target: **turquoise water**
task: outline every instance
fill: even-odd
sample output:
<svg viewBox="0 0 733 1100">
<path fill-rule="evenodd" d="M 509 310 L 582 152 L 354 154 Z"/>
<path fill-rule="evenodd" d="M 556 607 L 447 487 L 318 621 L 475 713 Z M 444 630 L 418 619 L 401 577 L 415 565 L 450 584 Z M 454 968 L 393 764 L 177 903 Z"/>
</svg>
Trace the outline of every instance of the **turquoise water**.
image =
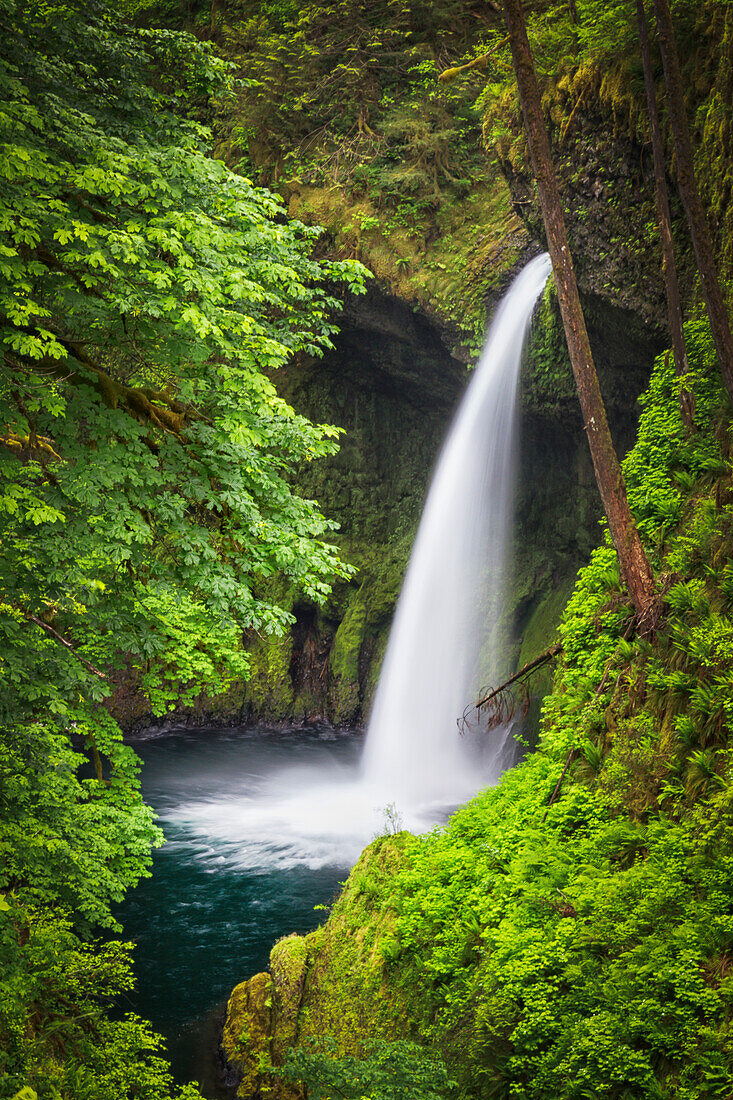
<svg viewBox="0 0 733 1100">
<path fill-rule="evenodd" d="M 126 1007 L 148 1018 L 165 1037 L 178 1080 L 198 1079 L 210 1098 L 230 1095 L 218 1079 L 216 1035 L 226 999 L 236 983 L 266 967 L 272 944 L 282 935 L 314 929 L 324 915 L 313 907 L 331 902 L 359 852 L 377 830 L 371 822 L 351 823 L 347 800 L 322 813 L 328 799 L 318 795 L 325 778 L 332 788 L 346 789 L 355 775 L 362 741 L 359 735 L 253 729 L 182 732 L 139 741 L 134 745 L 143 762 L 142 785 L 145 798 L 158 813 L 168 843 L 155 853 L 153 876 L 133 891 L 119 911 L 126 938 L 136 941 L 137 992 Z"/>
</svg>

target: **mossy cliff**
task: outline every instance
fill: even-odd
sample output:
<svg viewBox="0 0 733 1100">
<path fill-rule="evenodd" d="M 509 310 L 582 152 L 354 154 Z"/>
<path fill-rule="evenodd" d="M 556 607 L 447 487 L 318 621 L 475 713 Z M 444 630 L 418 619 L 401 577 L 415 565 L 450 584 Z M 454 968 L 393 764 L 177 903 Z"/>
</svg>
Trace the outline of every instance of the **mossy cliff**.
<svg viewBox="0 0 733 1100">
<path fill-rule="evenodd" d="M 449 424 L 470 376 L 465 363 L 450 352 L 453 330 L 374 287 L 366 297 L 347 304 L 333 352 L 318 360 L 299 358 L 277 376 L 279 392 L 300 411 L 317 421 L 337 424 L 345 429 L 338 455 L 303 468 L 298 475 L 299 488 L 342 526 L 335 539 L 344 557 L 359 569 L 352 582 L 339 584 L 323 608 L 305 602 L 276 581 L 278 599 L 295 614 L 295 625 L 286 636 L 272 639 L 254 633 L 245 639 L 251 662 L 251 678 L 218 700 L 203 699 L 172 716 L 172 722 L 323 721 L 338 725 L 360 724 L 368 712 L 398 595 L 421 514 L 429 479 Z M 523 371 L 519 434 L 514 566 L 505 627 L 507 672 L 535 656 L 551 641 L 577 571 L 600 539 L 600 505 L 579 413 L 554 294 L 548 291 L 539 306 Z M 623 453 L 634 440 L 637 416 L 636 397 L 645 384 L 656 345 L 655 334 L 628 311 L 612 307 L 597 297 L 586 300 L 590 330 L 614 434 Z M 115 700 L 128 725 L 149 722 L 146 710 L 125 679 Z"/>
<path fill-rule="evenodd" d="M 376 274 L 368 299 L 348 304 L 334 352 L 321 361 L 297 360 L 278 376 L 279 391 L 301 412 L 345 428 L 340 456 L 301 472 L 298 485 L 342 525 L 338 544 L 360 572 L 321 609 L 281 593 L 297 622 L 283 639 L 246 638 L 253 675 L 220 704 L 206 700 L 178 717 L 196 721 L 256 719 L 358 724 L 366 715 L 431 469 L 492 311 L 516 270 L 541 246 L 542 230 L 521 129 L 499 5 L 345 0 L 297 5 L 227 0 L 200 14 L 242 82 L 235 96 L 219 107 L 214 120 L 218 155 L 280 193 L 291 216 L 326 227 L 319 247 L 330 256 L 359 256 Z M 529 29 L 538 49 L 543 95 L 601 382 L 618 446 L 624 452 L 634 439 L 637 395 L 645 383 L 653 356 L 663 343 L 664 311 L 650 162 L 633 25 L 609 44 L 602 12 L 591 13 L 573 30 L 568 12 L 540 2 L 533 11 Z M 555 306 L 545 302 L 523 378 L 515 580 L 506 622 L 507 667 L 533 657 L 551 638 L 575 573 L 597 541 L 600 510 Z M 706 199 L 715 214 L 725 272 L 731 248 L 727 208 L 730 119 L 722 107 L 730 82 L 731 19 L 714 0 L 678 12 Z M 696 302 L 695 275 L 673 184 L 676 237 L 686 300 Z M 491 59 L 443 84 L 437 76 L 489 47 Z"/>
<path fill-rule="evenodd" d="M 256 1094 L 290 1096 L 293 1087 L 270 1075 L 267 1067 L 281 1065 L 290 1046 L 324 1035 L 334 1037 L 342 1051 L 359 1055 L 365 1048 L 365 1036 L 387 1039 L 411 1033 L 416 998 L 391 986 L 388 968 L 390 947 L 396 944 L 396 909 L 390 901 L 391 887 L 399 871 L 407 867 L 416 839 L 407 832 L 376 839 L 363 853 L 331 911 L 328 922 L 306 937 L 292 935 L 277 941 L 271 952 L 269 973 L 255 975 L 235 988 L 229 1000 L 222 1048 L 231 1067 L 241 1076 L 238 1093 L 244 1100 Z"/>
<path fill-rule="evenodd" d="M 320 360 L 298 359 L 277 377 L 280 393 L 297 408 L 316 421 L 337 424 L 345 429 L 338 455 L 303 468 L 298 475 L 299 488 L 342 526 L 335 539 L 344 557 L 359 569 L 352 582 L 339 584 L 323 608 L 307 603 L 276 580 L 278 598 L 296 616 L 292 631 L 278 639 L 253 633 L 244 639 L 252 667 L 248 682 L 235 684 L 224 698 L 204 698 L 172 715 L 170 721 L 203 724 L 248 721 L 326 722 L 337 725 L 361 724 L 368 712 L 398 595 L 439 448 L 471 373 L 450 350 L 450 330 L 374 287 L 366 298 L 348 304 L 333 351 Z M 555 298 L 549 291 L 540 304 L 523 370 L 519 433 L 514 564 L 505 628 L 507 673 L 550 644 L 577 572 L 600 538 L 600 505 L 566 355 Z M 588 319 L 614 435 L 624 453 L 634 440 L 637 416 L 636 396 L 644 386 L 655 349 L 655 335 L 631 314 L 589 297 Z M 127 727 L 150 722 L 146 706 L 128 678 L 122 678 L 115 700 L 116 711 Z"/>
<path fill-rule="evenodd" d="M 355 723 L 367 714 L 388 629 L 435 458 L 492 311 L 511 278 L 537 247 L 541 232 L 517 134 L 511 83 L 504 69 L 490 74 L 508 100 L 497 102 L 481 68 L 443 85 L 436 78 L 448 64 L 471 56 L 502 23 L 496 12 L 459 4 L 357 4 L 303 5 L 293 19 L 283 7 L 263 9 L 246 2 L 222 7 L 216 37 L 247 85 L 218 117 L 219 154 L 280 192 L 291 215 L 326 228 L 321 247 L 329 254 L 359 256 L 376 274 L 368 300 L 348 305 L 335 351 L 320 362 L 294 362 L 277 379 L 282 394 L 308 416 L 346 428 L 340 456 L 304 472 L 298 484 L 341 524 L 339 546 L 360 571 L 351 585 L 342 585 L 322 611 L 291 600 L 297 622 L 289 639 L 250 639 L 254 675 L 245 690 L 244 713 L 251 717 Z M 611 132 L 598 94 L 588 94 L 568 125 L 579 92 L 568 80 L 556 89 L 553 123 L 567 150 L 562 163 L 591 333 L 615 435 L 623 452 L 635 438 L 636 401 L 661 342 L 662 286 L 649 229 L 652 193 L 638 166 L 641 146 L 636 135 Z M 515 582 L 506 621 L 507 669 L 533 656 L 550 641 L 577 569 L 597 542 L 599 506 L 556 309 L 548 299 L 524 370 Z"/>
<path fill-rule="evenodd" d="M 238 987 L 230 1003 L 228 1029 L 243 1038 L 230 1057 L 244 1072 L 240 1097 L 290 1090 L 270 1069 L 286 1062 L 290 1043 L 307 1052 L 311 1038 L 325 1051 L 350 1052 L 366 1060 L 386 1041 L 415 1038 L 443 1057 L 460 1096 L 533 1100 L 663 1100 L 712 1100 L 733 1095 L 731 940 L 733 916 L 733 748 L 733 585 L 733 478 L 730 460 L 730 420 L 709 339 L 700 326 L 688 326 L 698 431 L 691 437 L 680 420 L 675 373 L 661 356 L 645 401 L 638 442 L 624 463 L 630 500 L 663 586 L 662 616 L 652 638 L 631 634 L 632 608 L 619 584 L 618 561 L 607 539 L 581 573 L 561 626 L 564 653 L 544 709 L 539 750 L 454 815 L 446 828 L 418 838 L 403 834 L 379 838 L 363 854 L 324 926 L 302 939 L 290 937 L 274 949 L 270 973 Z M 247 1004 L 264 988 L 272 1000 L 271 1029 L 258 1040 L 259 1074 L 253 1078 Z M 282 950 L 294 963 L 280 965 Z"/>
<path fill-rule="evenodd" d="M 300 487 L 342 525 L 338 541 L 344 555 L 360 569 L 351 583 L 341 585 L 323 609 L 295 602 L 296 626 L 288 639 L 254 640 L 255 672 L 245 691 L 250 714 L 300 720 L 319 717 L 338 724 L 358 723 L 368 709 L 391 619 L 440 444 L 468 377 L 465 367 L 446 349 L 443 329 L 395 299 L 373 290 L 367 299 L 350 305 L 333 352 L 323 360 L 292 364 L 278 382 L 284 396 L 313 419 L 335 423 L 347 429 L 338 455 L 303 471 Z M 507 668 L 532 657 L 549 643 L 576 573 L 598 541 L 600 507 L 561 334 L 555 299 L 549 293 L 540 308 L 525 366 L 519 431 L 517 523 L 514 573 L 507 617 Z M 636 397 L 646 381 L 654 350 L 654 337 L 628 312 L 611 309 L 599 300 L 590 300 L 589 322 L 615 435 L 623 452 L 632 444 L 636 425 Z"/>
</svg>

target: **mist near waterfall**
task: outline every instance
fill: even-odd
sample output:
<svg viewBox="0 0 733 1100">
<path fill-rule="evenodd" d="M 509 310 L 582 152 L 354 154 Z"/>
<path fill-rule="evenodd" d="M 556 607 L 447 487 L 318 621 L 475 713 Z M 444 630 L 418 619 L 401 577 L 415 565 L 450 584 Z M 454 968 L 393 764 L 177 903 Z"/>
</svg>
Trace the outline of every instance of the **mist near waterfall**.
<svg viewBox="0 0 733 1100">
<path fill-rule="evenodd" d="M 502 613 L 511 530 L 516 426 L 515 406 L 523 347 L 534 307 L 550 273 L 550 258 L 541 254 L 524 268 L 503 298 L 490 329 L 485 347 L 453 422 L 435 470 L 393 624 L 361 760 L 332 760 L 324 751 L 290 761 L 259 775 L 240 760 L 223 776 L 218 772 L 162 811 L 161 816 L 191 857 L 258 874 L 270 868 L 352 866 L 362 849 L 377 833 L 402 827 L 418 833 L 445 819 L 450 810 L 496 779 L 511 762 L 512 731 L 504 726 L 476 737 L 460 735 L 457 720 L 499 668 L 496 628 Z"/>
</svg>

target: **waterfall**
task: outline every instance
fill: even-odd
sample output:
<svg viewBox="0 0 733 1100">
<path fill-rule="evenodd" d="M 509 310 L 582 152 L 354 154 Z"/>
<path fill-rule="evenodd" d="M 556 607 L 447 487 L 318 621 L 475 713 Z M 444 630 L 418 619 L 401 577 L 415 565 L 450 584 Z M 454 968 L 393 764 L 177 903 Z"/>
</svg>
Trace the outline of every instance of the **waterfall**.
<svg viewBox="0 0 733 1100">
<path fill-rule="evenodd" d="M 497 778 L 508 761 L 501 750 L 512 735 L 506 730 L 483 740 L 483 752 L 457 729 L 457 719 L 497 669 L 496 628 L 501 618 L 505 560 L 511 526 L 512 466 L 515 398 L 523 344 L 534 306 L 551 269 L 548 256 L 540 256 L 522 271 L 500 304 L 477 368 L 459 409 L 435 471 L 391 633 L 361 762 L 312 744 L 298 734 L 285 757 L 272 750 L 280 764 L 271 769 L 258 763 L 269 751 L 255 739 L 251 747 L 236 738 L 222 747 L 222 762 L 208 774 L 199 761 L 174 798 L 160 806 L 161 819 L 183 853 L 212 869 L 254 874 L 352 865 L 370 838 L 397 823 L 418 833 L 445 819 L 445 811 L 472 796 L 480 786 Z"/>
<path fill-rule="evenodd" d="M 510 534 L 516 394 L 523 346 L 534 307 L 552 268 L 546 253 L 532 260 L 515 280 L 499 306 L 475 373 L 459 408 L 435 470 L 390 635 L 369 726 L 362 765 L 365 782 L 399 807 L 437 802 L 455 803 L 476 790 L 478 765 L 471 739 L 460 737 L 456 721 L 482 685 L 490 681 L 497 671 L 496 630 L 502 613 L 506 554 Z M 501 769 L 499 747 L 480 765 L 484 781 L 494 778 Z"/>
</svg>

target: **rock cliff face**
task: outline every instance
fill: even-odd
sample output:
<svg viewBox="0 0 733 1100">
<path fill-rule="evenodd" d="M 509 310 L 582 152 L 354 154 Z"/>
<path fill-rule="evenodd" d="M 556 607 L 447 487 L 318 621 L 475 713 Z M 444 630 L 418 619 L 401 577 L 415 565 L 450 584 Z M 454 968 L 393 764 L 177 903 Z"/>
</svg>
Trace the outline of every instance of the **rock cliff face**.
<svg viewBox="0 0 733 1100">
<path fill-rule="evenodd" d="M 246 638 L 253 675 L 221 701 L 202 700 L 173 721 L 226 722 L 252 720 L 359 724 L 366 718 L 430 474 L 478 348 L 469 345 L 519 268 L 542 246 L 542 227 L 511 86 L 484 104 L 484 153 L 474 100 L 486 83 L 480 72 L 440 87 L 433 71 L 436 41 L 471 55 L 477 32 L 475 13 L 433 5 L 440 29 L 436 39 L 409 7 L 372 6 L 395 47 L 417 49 L 423 66 L 395 75 L 382 49 L 368 62 L 374 77 L 343 103 L 331 81 L 307 85 L 325 47 L 335 66 L 349 44 L 316 6 L 307 6 L 295 39 L 249 0 L 224 5 L 219 44 L 245 77 L 265 81 L 258 96 L 247 93 L 224 109 L 216 124 L 219 153 L 280 192 L 289 215 L 326 228 L 318 248 L 331 256 L 358 256 L 376 275 L 368 296 L 347 303 L 334 351 L 323 359 L 294 361 L 276 379 L 280 392 L 301 413 L 345 428 L 339 455 L 299 472 L 298 486 L 342 526 L 334 540 L 359 571 L 349 584 L 340 584 L 322 610 L 283 590 L 276 593 L 297 620 L 285 639 Z M 580 67 L 547 86 L 545 99 L 578 274 L 613 433 L 622 452 L 633 442 L 637 399 L 663 340 L 664 298 L 655 233 L 652 173 L 636 101 L 624 81 Z M 505 628 L 507 672 L 548 645 L 577 569 L 599 538 L 599 504 L 556 307 L 550 297 L 544 301 L 524 368 L 517 490 L 516 568 Z M 441 169 L 425 193 L 393 175 L 443 145 L 449 144 L 451 171 Z M 334 154 L 335 133 L 356 101 L 363 105 L 357 128 Z M 689 251 L 682 231 L 677 242 L 686 297 L 694 292 Z M 148 721 L 133 697 L 125 700 L 127 725 Z M 292 116 L 278 106 L 286 86 L 298 108 Z M 311 115 L 331 121 L 318 129 L 301 112 Z"/>
<path fill-rule="evenodd" d="M 245 689 L 248 714 L 276 719 L 323 720 L 342 725 L 362 722 L 368 710 L 399 589 L 421 513 L 428 482 L 449 422 L 468 380 L 468 370 L 450 350 L 450 330 L 376 289 L 365 300 L 351 303 L 333 352 L 323 360 L 294 363 L 278 381 L 283 396 L 313 419 L 335 423 L 347 430 L 338 456 L 303 471 L 298 484 L 342 525 L 338 539 L 343 555 L 360 569 L 350 584 L 341 584 L 323 610 L 296 601 L 292 605 L 297 621 L 290 638 L 267 643 L 257 638 L 252 644 L 254 676 Z M 507 671 L 538 654 L 549 642 L 576 572 L 599 539 L 599 503 L 554 299 L 548 295 L 541 306 L 525 363 L 519 432 L 515 567 L 506 625 Z M 631 313 L 594 296 L 587 299 L 589 324 L 614 433 L 623 452 L 634 442 L 637 396 L 646 381 L 656 345 L 655 336 Z"/>
<path fill-rule="evenodd" d="M 253 654 L 257 671 L 245 691 L 249 714 L 350 724 L 362 721 L 367 714 L 391 618 L 432 469 L 454 409 L 467 382 L 466 351 L 455 323 L 462 299 L 471 318 L 482 301 L 487 320 L 514 274 L 541 247 L 542 225 L 519 136 L 516 155 L 502 159 L 474 216 L 482 222 L 479 238 L 453 233 L 454 255 L 446 266 L 445 239 L 436 237 L 406 266 L 390 263 L 389 242 L 376 230 L 360 239 L 359 254 L 377 273 L 377 285 L 365 300 L 349 303 L 335 351 L 321 362 L 292 364 L 280 379 L 281 392 L 311 418 L 334 422 L 347 429 L 339 456 L 303 474 L 301 484 L 341 525 L 339 545 L 360 571 L 350 585 L 342 585 L 324 610 L 295 605 L 298 621 L 290 640 L 266 646 L 257 641 Z M 591 96 L 556 140 L 556 154 L 589 331 L 614 438 L 622 454 L 633 444 L 637 417 L 636 401 L 664 339 L 664 290 L 649 225 L 655 214 L 649 154 Z M 549 644 L 577 570 L 599 539 L 600 507 L 556 303 L 548 291 L 538 313 L 523 371 L 517 489 L 515 568 L 505 627 L 507 673 Z M 291 198 L 294 214 L 329 225 L 329 247 L 338 247 L 337 223 L 354 217 L 348 202 L 339 212 L 318 189 L 300 189 Z M 691 293 L 690 269 L 683 249 L 683 282 Z M 415 273 L 430 271 L 429 296 Z M 273 687 L 273 669 L 281 672 Z"/>
<path fill-rule="evenodd" d="M 325 722 L 336 725 L 359 725 L 367 717 L 393 614 L 429 482 L 444 437 L 470 375 L 456 330 L 448 323 L 372 285 L 369 295 L 348 302 L 333 351 L 323 359 L 297 359 L 275 378 L 280 392 L 300 413 L 344 428 L 339 454 L 299 471 L 298 487 L 341 525 L 336 540 L 344 557 L 359 569 L 350 583 L 340 583 L 323 609 L 302 601 L 291 591 L 277 593 L 297 618 L 289 635 L 280 639 L 246 638 L 252 664 L 251 680 L 234 686 L 226 698 L 213 701 L 203 698 L 194 707 L 171 716 L 174 723 Z M 523 368 L 517 470 L 515 564 L 505 629 L 507 674 L 542 651 L 550 642 L 577 570 L 600 539 L 600 507 L 555 299 L 547 292 L 538 310 Z M 587 317 L 612 429 L 622 453 L 633 443 L 637 415 L 636 398 L 646 381 L 658 341 L 656 329 L 598 294 L 586 295 Z M 151 721 L 130 690 L 119 698 L 129 725 Z M 488 303 L 489 318 L 500 296 L 497 290 Z M 530 246 L 522 249 L 520 264 L 532 253 Z"/>
<path fill-rule="evenodd" d="M 555 134 L 553 149 L 574 262 L 582 292 L 632 313 L 640 323 L 660 332 L 666 324 L 666 304 L 657 239 L 653 168 L 649 144 L 632 138 L 627 131 L 616 126 L 612 115 L 592 102 L 585 109 L 575 114 L 569 128 Z M 531 235 L 542 239 L 544 234 L 534 181 L 524 156 L 502 162 L 514 207 Z M 688 297 L 692 291 L 694 269 L 685 232 L 681 207 L 672 181 L 668 184 L 677 238 L 676 254 L 683 294 Z"/>
</svg>

